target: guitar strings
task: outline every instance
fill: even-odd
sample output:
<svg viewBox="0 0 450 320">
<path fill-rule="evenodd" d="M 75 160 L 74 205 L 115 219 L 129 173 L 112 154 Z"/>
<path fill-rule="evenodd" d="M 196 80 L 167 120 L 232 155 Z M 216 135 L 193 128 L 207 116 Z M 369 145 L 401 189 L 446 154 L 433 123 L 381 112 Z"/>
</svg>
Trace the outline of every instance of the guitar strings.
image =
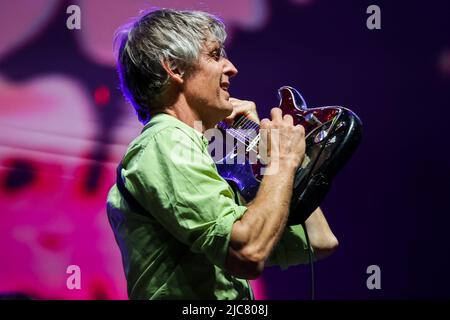
<svg viewBox="0 0 450 320">
<path fill-rule="evenodd" d="M 259 141 L 260 135 L 258 131 L 259 125 L 255 122 L 251 120 L 244 116 L 239 119 L 239 121 L 232 127 L 227 130 L 232 136 L 245 145 L 246 149 L 246 152 L 253 151 L 258 153 L 257 149 L 254 148 Z M 253 130 L 258 133 L 253 139 L 244 133 L 240 132 L 243 127 L 245 131 L 246 130 Z M 242 127 L 237 129 L 234 127 Z"/>
<path fill-rule="evenodd" d="M 223 129 L 234 138 L 241 143 L 246 147 L 246 152 L 253 151 L 257 153 L 259 152 L 255 148 L 260 139 L 259 126 L 260 125 L 255 122 L 249 119 L 245 116 L 243 116 L 232 126 L 228 126 L 225 122 L 219 123 L 219 127 Z M 250 137 L 244 133 L 241 132 L 241 130 L 254 130 L 258 133 L 254 138 Z"/>
<path fill-rule="evenodd" d="M 236 130 L 237 132 L 239 134 L 246 137 L 245 134 L 243 134 L 238 131 L 237 130 L 241 129 L 252 130 L 258 131 L 259 127 L 259 125 L 253 121 L 243 116 L 232 128 Z M 238 127 L 238 129 L 235 128 Z"/>
<path fill-rule="evenodd" d="M 254 148 L 258 143 L 260 139 L 260 134 L 259 130 L 260 128 L 259 124 L 253 121 L 246 117 L 242 117 L 245 119 L 243 121 L 245 126 L 250 130 L 255 130 L 256 133 L 257 131 L 257 135 L 252 139 L 249 138 L 250 140 L 246 150 L 248 152 L 251 150 L 257 152 Z"/>
<path fill-rule="evenodd" d="M 254 139 L 253 140 L 245 134 L 239 131 L 243 130 L 234 128 L 234 126 L 241 126 L 244 121 L 245 120 L 241 119 L 232 127 L 228 127 L 225 123 L 220 124 L 219 122 L 219 127 L 220 127 L 225 130 L 225 132 L 238 141 L 243 144 L 246 148 L 247 152 L 251 150 L 257 152 L 257 150 L 250 148 L 249 147 Z"/>
</svg>

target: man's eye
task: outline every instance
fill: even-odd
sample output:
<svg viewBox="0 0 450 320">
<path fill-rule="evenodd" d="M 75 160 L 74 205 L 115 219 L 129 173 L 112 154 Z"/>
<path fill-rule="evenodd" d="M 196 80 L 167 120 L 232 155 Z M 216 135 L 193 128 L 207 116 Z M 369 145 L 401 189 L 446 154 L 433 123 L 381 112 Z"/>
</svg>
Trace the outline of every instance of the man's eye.
<svg viewBox="0 0 450 320">
<path fill-rule="evenodd" d="M 220 61 L 221 56 L 220 51 L 216 50 L 215 50 L 211 53 L 211 57 L 218 61 L 219 59 Z"/>
</svg>

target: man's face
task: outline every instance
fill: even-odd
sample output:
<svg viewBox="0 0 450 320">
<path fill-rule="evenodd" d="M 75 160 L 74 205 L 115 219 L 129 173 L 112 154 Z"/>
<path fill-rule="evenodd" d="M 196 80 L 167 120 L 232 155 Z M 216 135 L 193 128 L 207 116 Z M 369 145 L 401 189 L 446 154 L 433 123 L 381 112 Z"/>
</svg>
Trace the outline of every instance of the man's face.
<svg viewBox="0 0 450 320">
<path fill-rule="evenodd" d="M 207 41 L 203 47 L 197 64 L 191 74 L 186 77 L 183 91 L 188 103 L 198 114 L 203 122 L 205 121 L 207 125 L 214 125 L 219 121 L 231 114 L 233 107 L 229 100 L 230 96 L 228 90 L 230 83 L 230 78 L 237 74 L 237 70 L 233 64 L 221 54 L 223 50 L 217 41 Z"/>
</svg>

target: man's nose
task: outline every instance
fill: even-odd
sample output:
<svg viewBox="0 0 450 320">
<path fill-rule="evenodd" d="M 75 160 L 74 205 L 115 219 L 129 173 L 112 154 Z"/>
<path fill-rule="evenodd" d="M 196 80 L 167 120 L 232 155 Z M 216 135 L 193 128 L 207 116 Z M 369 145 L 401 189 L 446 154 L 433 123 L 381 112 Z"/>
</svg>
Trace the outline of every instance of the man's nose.
<svg viewBox="0 0 450 320">
<path fill-rule="evenodd" d="M 224 74 L 225 74 L 229 77 L 231 78 L 231 77 L 235 76 L 238 72 L 237 68 L 235 67 L 231 61 L 226 58 L 225 57 L 225 61 Z"/>
</svg>

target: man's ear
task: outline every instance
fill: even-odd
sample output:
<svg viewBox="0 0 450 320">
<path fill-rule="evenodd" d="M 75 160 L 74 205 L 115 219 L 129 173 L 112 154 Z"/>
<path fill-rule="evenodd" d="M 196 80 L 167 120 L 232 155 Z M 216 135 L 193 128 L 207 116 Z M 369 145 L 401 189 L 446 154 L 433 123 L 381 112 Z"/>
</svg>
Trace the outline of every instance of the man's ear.
<svg viewBox="0 0 450 320">
<path fill-rule="evenodd" d="M 183 84 L 184 80 L 183 79 L 183 72 L 177 67 L 170 66 L 173 64 L 166 60 L 162 60 L 164 61 L 161 61 L 162 66 L 166 71 L 171 79 L 176 83 L 179 84 Z"/>
</svg>

